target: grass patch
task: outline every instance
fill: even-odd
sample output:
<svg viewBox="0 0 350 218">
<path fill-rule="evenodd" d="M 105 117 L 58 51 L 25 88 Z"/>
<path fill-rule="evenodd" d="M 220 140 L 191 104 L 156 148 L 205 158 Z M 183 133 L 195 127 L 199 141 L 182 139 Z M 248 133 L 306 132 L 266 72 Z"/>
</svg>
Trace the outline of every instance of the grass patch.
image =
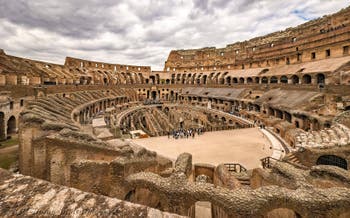
<svg viewBox="0 0 350 218">
<path fill-rule="evenodd" d="M 0 168 L 9 169 L 11 165 L 17 161 L 18 160 L 18 156 L 17 151 L 12 152 L 14 153 L 0 154 Z"/>
<path fill-rule="evenodd" d="M 19 140 L 17 135 L 14 135 L 11 137 L 12 138 L 5 141 L 0 142 L 0 149 L 7 147 L 14 146 L 12 145 L 17 145 L 19 144 Z"/>
</svg>

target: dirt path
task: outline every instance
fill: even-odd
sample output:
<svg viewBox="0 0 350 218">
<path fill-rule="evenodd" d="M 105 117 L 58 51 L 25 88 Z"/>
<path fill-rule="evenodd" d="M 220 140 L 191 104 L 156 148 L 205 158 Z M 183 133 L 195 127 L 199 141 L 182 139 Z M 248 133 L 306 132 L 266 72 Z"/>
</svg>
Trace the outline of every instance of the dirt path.
<svg viewBox="0 0 350 218">
<path fill-rule="evenodd" d="M 6 154 L 11 153 L 15 151 L 18 151 L 18 147 L 20 146 L 17 145 L 13 145 L 11 146 L 3 148 L 0 148 L 0 154 Z"/>
</svg>

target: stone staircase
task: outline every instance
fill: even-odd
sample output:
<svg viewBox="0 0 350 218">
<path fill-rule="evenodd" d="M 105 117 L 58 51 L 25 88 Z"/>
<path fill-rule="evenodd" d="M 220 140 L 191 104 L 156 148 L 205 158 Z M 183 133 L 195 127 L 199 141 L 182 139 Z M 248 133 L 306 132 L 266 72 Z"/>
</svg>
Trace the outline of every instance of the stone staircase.
<svg viewBox="0 0 350 218">
<path fill-rule="evenodd" d="M 285 155 L 284 159 L 287 160 L 289 161 L 287 162 L 293 163 L 298 165 L 302 165 L 302 164 L 299 160 L 294 154 L 295 153 L 289 153 Z"/>
<path fill-rule="evenodd" d="M 249 186 L 249 188 L 251 184 L 250 179 L 250 178 L 247 174 L 247 176 L 236 176 L 236 178 L 241 184 L 241 185 L 245 186 Z"/>
</svg>

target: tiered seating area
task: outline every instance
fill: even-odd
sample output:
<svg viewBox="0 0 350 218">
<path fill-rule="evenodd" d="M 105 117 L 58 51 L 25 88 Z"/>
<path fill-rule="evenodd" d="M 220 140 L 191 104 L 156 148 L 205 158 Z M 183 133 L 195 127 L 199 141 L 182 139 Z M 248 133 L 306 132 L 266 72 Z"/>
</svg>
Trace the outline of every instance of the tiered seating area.
<svg viewBox="0 0 350 218">
<path fill-rule="evenodd" d="M 331 126 L 331 128 L 326 128 L 322 130 L 318 131 L 304 132 L 306 131 L 304 131 L 295 137 L 296 139 L 296 147 L 324 147 L 341 146 L 350 144 L 350 129 L 347 127 L 341 124 L 336 124 Z"/>
<path fill-rule="evenodd" d="M 116 99 L 121 98 L 120 102 L 124 101 L 126 95 L 130 99 L 134 97 L 130 92 L 122 89 L 113 89 L 106 91 L 103 90 L 99 91 L 85 91 L 81 92 L 67 93 L 63 96 L 59 94 L 53 95 L 48 97 L 40 98 L 35 101 L 29 103 L 27 108 L 22 112 L 24 120 L 34 118 L 40 123 L 55 129 L 56 128 L 63 129 L 61 128 L 78 129 L 79 127 L 79 123 L 87 122 L 97 113 L 112 105 L 117 104 Z M 72 124 L 72 118 L 76 122 Z"/>
</svg>

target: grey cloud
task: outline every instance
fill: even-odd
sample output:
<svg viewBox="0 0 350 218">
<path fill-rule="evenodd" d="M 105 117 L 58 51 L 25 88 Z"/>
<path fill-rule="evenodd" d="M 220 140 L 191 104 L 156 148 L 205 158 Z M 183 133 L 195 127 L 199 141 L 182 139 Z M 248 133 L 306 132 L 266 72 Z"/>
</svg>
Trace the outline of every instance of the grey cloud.
<svg viewBox="0 0 350 218">
<path fill-rule="evenodd" d="M 101 2 L 92 0 L 84 0 L 70 1 L 66 0 L 60 1 L 55 1 L 37 0 L 33 1 L 19 0 L 14 1 L 0 0 L 0 18 L 5 18 L 14 23 L 33 28 L 40 28 L 60 33 L 60 34 L 75 37 L 79 37 L 90 38 L 96 36 L 99 32 L 103 30 L 103 23 L 108 21 L 108 16 L 110 7 L 115 6 L 115 1 L 111 1 L 109 0 Z"/>
<path fill-rule="evenodd" d="M 292 11 L 297 10 L 308 18 L 315 18 L 325 14 L 332 13 L 348 5 L 348 0 L 312 0 L 308 1 L 302 0 L 277 1 L 273 0 L 237 0 L 233 1 L 223 0 L 117 0 L 59 0 L 0 0 L 0 48 L 4 48 L 7 53 L 30 58 L 63 63 L 65 56 L 72 56 L 99 61 L 114 63 L 149 65 L 154 69 L 162 69 L 169 52 L 174 49 L 191 48 L 197 48 L 211 46 L 221 47 L 225 45 L 300 24 L 305 21 Z"/>
</svg>

